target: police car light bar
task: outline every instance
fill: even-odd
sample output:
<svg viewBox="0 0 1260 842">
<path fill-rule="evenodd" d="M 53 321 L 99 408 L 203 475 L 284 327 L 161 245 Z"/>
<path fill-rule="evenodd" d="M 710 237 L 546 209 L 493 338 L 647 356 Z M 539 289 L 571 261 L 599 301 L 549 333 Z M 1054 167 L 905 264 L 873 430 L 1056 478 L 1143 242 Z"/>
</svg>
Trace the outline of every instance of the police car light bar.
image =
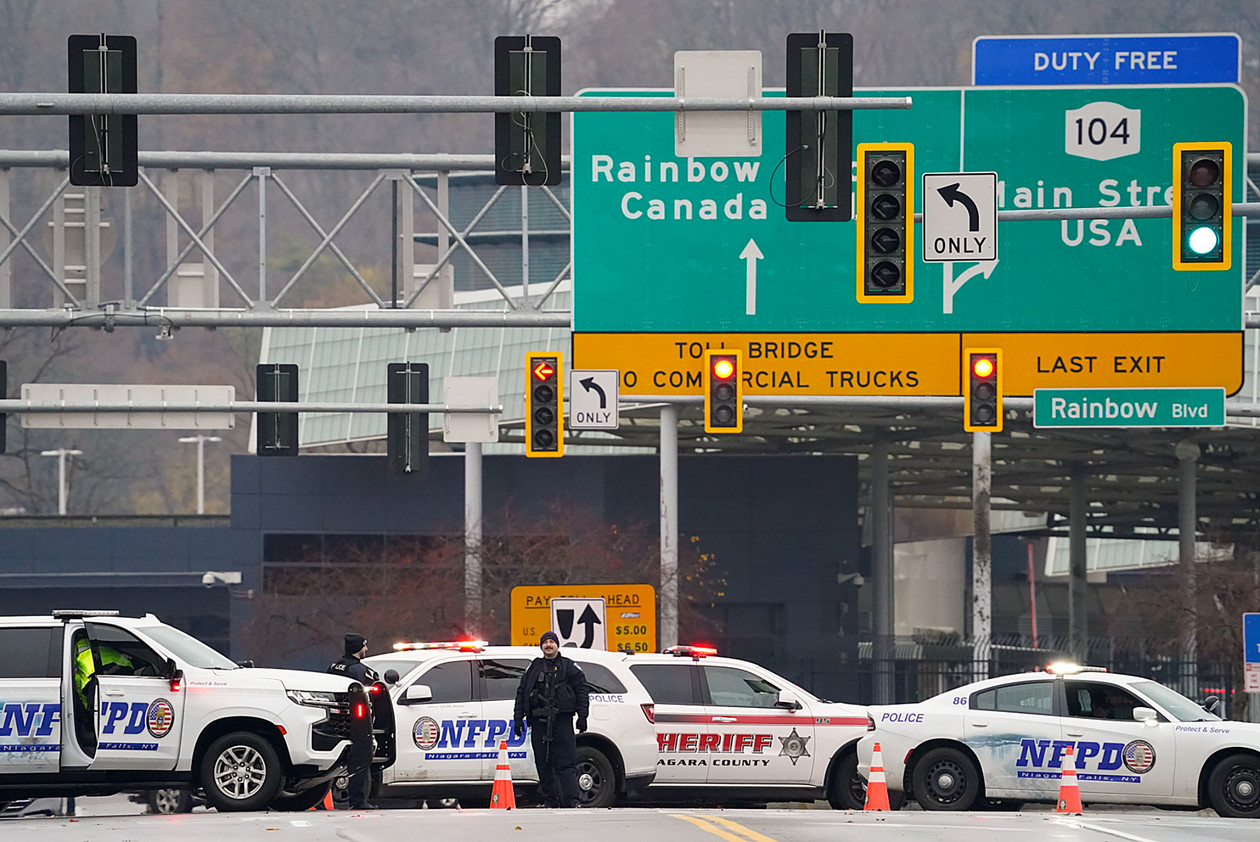
<svg viewBox="0 0 1260 842">
<path fill-rule="evenodd" d="M 489 644 L 485 640 L 467 640 L 465 641 L 426 642 L 400 642 L 393 644 L 392 648 L 396 651 L 437 650 L 450 650 L 464 652 L 480 652 Z"/>
<path fill-rule="evenodd" d="M 66 610 L 54 610 L 51 615 L 57 619 L 78 619 L 90 617 L 113 617 L 120 616 L 120 611 L 112 609 L 90 610 L 74 609 Z"/>
<path fill-rule="evenodd" d="M 1045 672 L 1056 675 L 1069 675 L 1078 674 L 1084 672 L 1107 672 L 1107 668 L 1084 666 L 1069 662 L 1056 662 L 1046 665 Z"/>
<path fill-rule="evenodd" d="M 691 657 L 695 660 L 705 657 L 718 655 L 718 651 L 715 647 L 686 645 L 678 645 L 665 648 L 662 654 L 669 654 L 678 657 Z"/>
</svg>

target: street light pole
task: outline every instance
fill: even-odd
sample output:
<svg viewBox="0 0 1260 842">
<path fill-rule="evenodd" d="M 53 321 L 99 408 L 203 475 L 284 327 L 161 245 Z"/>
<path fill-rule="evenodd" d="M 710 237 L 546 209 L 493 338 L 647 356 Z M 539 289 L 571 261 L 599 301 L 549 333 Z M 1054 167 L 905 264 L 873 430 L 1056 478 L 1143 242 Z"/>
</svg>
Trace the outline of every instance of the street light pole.
<svg viewBox="0 0 1260 842">
<path fill-rule="evenodd" d="M 204 487 L 204 446 L 206 442 L 220 442 L 222 437 L 199 434 L 195 436 L 182 437 L 177 440 L 181 443 L 197 443 L 197 514 L 205 514 Z"/>
<path fill-rule="evenodd" d="M 66 457 L 71 456 L 83 455 L 81 450 L 61 448 L 53 450 L 41 451 L 42 456 L 58 456 L 59 483 L 58 508 L 58 514 L 63 516 L 67 514 L 67 499 L 68 495 L 66 471 Z"/>
</svg>

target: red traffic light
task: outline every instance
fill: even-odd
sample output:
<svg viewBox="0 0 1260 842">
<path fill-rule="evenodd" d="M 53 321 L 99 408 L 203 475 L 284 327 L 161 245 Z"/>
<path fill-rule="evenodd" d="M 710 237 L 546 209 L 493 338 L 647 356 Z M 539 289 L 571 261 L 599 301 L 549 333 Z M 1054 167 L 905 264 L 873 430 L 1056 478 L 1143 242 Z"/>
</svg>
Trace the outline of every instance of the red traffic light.
<svg viewBox="0 0 1260 842">
<path fill-rule="evenodd" d="M 532 366 L 532 374 L 535 379 L 539 381 L 546 381 L 552 378 L 555 374 L 556 370 L 552 360 L 548 359 L 540 359 Z"/>
<path fill-rule="evenodd" d="M 973 373 L 975 377 L 983 379 L 988 379 L 994 376 L 996 372 L 996 367 L 994 358 L 990 356 L 974 356 L 972 362 Z"/>
<path fill-rule="evenodd" d="M 713 367 L 712 372 L 714 377 L 721 379 L 729 379 L 735 372 L 735 366 L 733 358 L 724 356 L 720 357 L 715 356 L 713 359 Z"/>
</svg>

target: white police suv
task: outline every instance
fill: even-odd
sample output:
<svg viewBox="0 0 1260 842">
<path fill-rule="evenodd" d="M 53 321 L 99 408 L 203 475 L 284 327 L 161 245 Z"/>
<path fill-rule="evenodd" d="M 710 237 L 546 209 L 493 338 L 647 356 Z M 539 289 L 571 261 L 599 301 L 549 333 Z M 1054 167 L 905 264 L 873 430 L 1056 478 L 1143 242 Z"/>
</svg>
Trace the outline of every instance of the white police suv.
<svg viewBox="0 0 1260 842">
<path fill-rule="evenodd" d="M 374 759 L 368 692 L 357 683 L 325 674 L 287 670 L 243 668 L 204 644 L 152 616 L 125 618 L 112 611 L 61 611 L 49 616 L 0 616 L 0 800 L 56 796 L 110 794 L 127 790 L 181 787 L 203 789 L 207 800 L 220 811 L 306 808 L 320 801 L 333 778 Z M 390 760 L 375 751 L 381 767 Z"/>
<path fill-rule="evenodd" d="M 826 799 L 835 809 L 862 809 L 866 781 L 857 774 L 856 744 L 868 725 L 865 707 L 825 701 L 761 666 L 742 660 L 719 657 L 715 648 L 679 645 L 659 654 L 623 655 L 632 675 L 646 687 L 655 703 L 655 727 L 659 754 L 655 781 L 641 796 L 648 801 L 752 802 Z"/>
<path fill-rule="evenodd" d="M 396 721 L 397 762 L 382 773 L 374 784 L 373 799 L 461 798 L 488 804 L 495 775 L 499 743 L 506 740 L 514 784 L 537 785 L 537 775 L 528 734 L 515 736 L 512 726 L 516 689 L 530 662 L 542 653 L 535 647 L 488 646 L 482 641 L 395 644 L 395 652 L 364 658 L 364 662 L 390 681 Z M 627 668 L 625 655 L 597 650 L 566 648 L 561 653 L 581 665 L 591 690 L 587 732 L 577 735 L 579 780 L 582 807 L 609 806 L 647 786 L 658 772 L 652 698 Z"/>
<path fill-rule="evenodd" d="M 1013 675 L 972 683 L 917 704 L 869 707 L 871 729 L 859 744 L 860 773 L 868 775 L 874 743 L 879 742 L 889 791 L 909 793 L 925 810 L 965 810 L 986 806 L 1012 806 L 1029 801 L 1056 801 L 1065 749 L 1072 747 L 1081 797 L 1084 803 L 1121 803 L 1193 808 L 1211 807 L 1224 817 L 1260 817 L 1260 725 L 1221 720 L 1181 694 L 1151 680 L 1070 665 L 1052 665 L 1047 671 Z"/>
</svg>

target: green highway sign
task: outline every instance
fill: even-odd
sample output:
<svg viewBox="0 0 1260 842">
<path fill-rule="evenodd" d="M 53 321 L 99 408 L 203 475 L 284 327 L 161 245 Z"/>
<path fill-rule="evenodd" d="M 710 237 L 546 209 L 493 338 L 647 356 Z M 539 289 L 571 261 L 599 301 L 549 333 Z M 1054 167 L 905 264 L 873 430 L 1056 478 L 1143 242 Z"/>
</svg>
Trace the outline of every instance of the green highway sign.
<svg viewBox="0 0 1260 842">
<path fill-rule="evenodd" d="M 1003 221 L 998 228 L 999 261 L 915 263 L 913 300 L 859 302 L 855 294 L 856 250 L 854 222 L 788 222 L 784 212 L 784 113 L 762 113 L 763 152 L 759 158 L 679 158 L 674 155 L 675 129 L 673 113 L 585 112 L 573 114 L 572 149 L 574 328 L 577 332 L 739 332 L 950 333 L 1233 332 L 1242 330 L 1241 219 L 1234 219 L 1232 270 L 1184 273 L 1172 268 L 1172 222 L 1168 219 Z M 998 210 L 1068 207 L 1170 206 L 1174 142 L 1225 141 L 1234 145 L 1234 196 L 1244 196 L 1246 103 L 1241 89 L 1231 85 L 1173 86 L 863 90 L 858 95 L 913 97 L 912 109 L 853 111 L 853 143 L 912 142 L 916 180 L 924 173 L 996 172 Z M 1230 359 L 1211 383 L 1241 382 L 1241 361 Z M 593 95 L 671 95 L 666 91 L 589 91 Z M 584 367 L 621 368 L 615 361 L 580 361 Z"/>
<path fill-rule="evenodd" d="M 1123 388 L 1119 389 L 1035 389 L 1034 394 L 1034 428 L 1159 427 L 1217 427 L 1225 425 L 1225 394 L 1222 388 Z"/>
</svg>

